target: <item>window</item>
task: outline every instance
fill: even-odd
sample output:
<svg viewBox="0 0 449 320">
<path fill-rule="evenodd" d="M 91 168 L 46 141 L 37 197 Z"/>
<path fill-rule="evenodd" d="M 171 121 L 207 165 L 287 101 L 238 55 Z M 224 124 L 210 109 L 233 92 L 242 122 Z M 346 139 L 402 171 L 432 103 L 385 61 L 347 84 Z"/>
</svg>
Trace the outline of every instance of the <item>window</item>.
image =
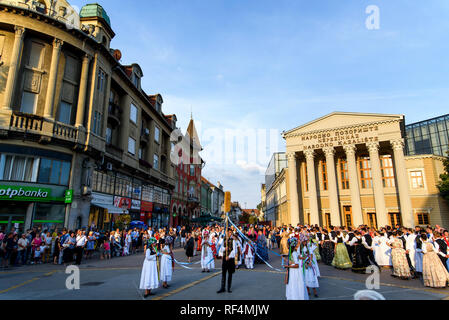
<svg viewBox="0 0 449 320">
<path fill-rule="evenodd" d="M 343 209 L 344 216 L 344 220 L 346 225 L 346 227 L 352 227 L 352 207 L 350 206 L 344 206 Z"/>
<path fill-rule="evenodd" d="M 155 127 L 155 140 L 158 144 L 160 141 L 160 130 L 156 125 Z"/>
<path fill-rule="evenodd" d="M 425 212 L 419 212 L 417 213 L 418 225 L 430 225 L 429 213 Z"/>
<path fill-rule="evenodd" d="M 22 101 L 20 111 L 24 113 L 35 114 L 36 114 L 37 105 L 37 101 L 38 95 L 27 91 L 23 91 L 22 96 Z"/>
<path fill-rule="evenodd" d="M 35 176 L 33 180 L 33 175 L 35 163 L 36 159 L 27 157 L 10 155 L 2 155 L 2 161 L 4 158 L 3 176 L 3 180 L 18 181 L 31 182 L 35 182 Z M 3 160 L 2 163 L 3 166 Z"/>
<path fill-rule="evenodd" d="M 139 159 L 143 159 L 143 150 L 144 149 L 140 148 L 139 147 L 138 154 Z"/>
<path fill-rule="evenodd" d="M 411 171 L 410 173 L 412 188 L 415 189 L 419 189 L 424 188 L 423 172 L 420 170 L 418 171 Z"/>
<path fill-rule="evenodd" d="M 40 161 L 39 171 L 38 178 L 37 182 L 46 184 L 67 185 L 69 184 L 69 180 L 71 167 L 71 163 L 66 161 L 55 160 L 43 158 Z"/>
<path fill-rule="evenodd" d="M 129 136 L 128 147 L 128 152 L 133 155 L 135 155 L 136 147 L 136 140 L 130 137 Z"/>
<path fill-rule="evenodd" d="M 367 189 L 369 189 L 373 187 L 371 165 L 369 157 L 361 157 L 359 160 L 360 173 L 361 179 L 361 184 L 362 188 Z"/>
<path fill-rule="evenodd" d="M 106 143 L 110 145 L 111 143 L 112 145 L 112 128 L 108 127 L 107 126 L 106 133 Z"/>
<path fill-rule="evenodd" d="M 331 219 L 331 214 L 329 213 L 325 213 L 325 216 L 326 226 L 332 226 Z"/>
<path fill-rule="evenodd" d="M 72 105 L 69 103 L 62 101 L 61 101 L 59 109 L 58 121 L 70 125 L 71 123 Z"/>
<path fill-rule="evenodd" d="M 348 165 L 346 160 L 344 159 L 339 159 L 340 166 L 340 170 L 341 178 L 342 189 L 349 189 L 349 180 Z"/>
<path fill-rule="evenodd" d="M 368 223 L 371 228 L 377 229 L 377 222 L 376 213 L 368 213 L 367 215 L 368 219 Z"/>
<path fill-rule="evenodd" d="M 132 103 L 131 102 L 130 113 L 130 120 L 135 124 L 137 124 L 137 111 L 138 111 L 136 106 Z"/>
<path fill-rule="evenodd" d="M 29 54 L 25 62 L 27 67 L 30 68 L 41 69 L 42 63 L 42 54 L 44 50 L 44 45 L 41 43 L 36 42 L 32 41 L 31 44 Z"/>
<path fill-rule="evenodd" d="M 105 88 L 105 85 L 106 75 L 104 71 L 100 69 L 98 72 L 97 81 L 97 90 L 101 92 L 103 92 Z"/>
<path fill-rule="evenodd" d="M 190 176 L 195 176 L 195 166 L 194 165 L 190 165 Z"/>
<path fill-rule="evenodd" d="M 327 172 L 327 168 L 326 161 L 324 160 L 321 161 L 322 170 L 323 188 L 323 190 L 328 190 L 328 185 Z"/>
<path fill-rule="evenodd" d="M 93 126 L 92 131 L 97 135 L 101 135 L 102 129 L 102 114 L 97 111 L 94 111 L 93 122 Z"/>
<path fill-rule="evenodd" d="M 153 168 L 157 170 L 159 170 L 159 156 L 156 154 L 154 154 L 153 161 Z"/>
<path fill-rule="evenodd" d="M 383 182 L 384 188 L 391 188 L 395 187 L 395 176 L 392 157 L 391 155 L 384 155 L 380 157 L 382 170 Z"/>
<path fill-rule="evenodd" d="M 397 225 L 402 225 L 401 216 L 399 213 L 389 213 L 391 226 L 394 227 Z"/>
</svg>

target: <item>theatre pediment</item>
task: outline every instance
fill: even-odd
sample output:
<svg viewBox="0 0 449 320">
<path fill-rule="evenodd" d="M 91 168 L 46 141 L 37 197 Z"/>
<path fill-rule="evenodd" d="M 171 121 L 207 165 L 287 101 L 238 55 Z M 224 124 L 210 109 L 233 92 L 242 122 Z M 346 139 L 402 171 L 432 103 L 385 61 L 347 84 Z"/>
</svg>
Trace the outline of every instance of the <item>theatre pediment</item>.
<svg viewBox="0 0 449 320">
<path fill-rule="evenodd" d="M 372 124 L 377 122 L 381 122 L 399 120 L 405 118 L 401 115 L 376 114 L 341 112 L 334 112 L 315 120 L 293 129 L 285 132 L 285 136 L 295 135 L 325 130 L 351 127 L 358 127 L 364 125 Z"/>
</svg>

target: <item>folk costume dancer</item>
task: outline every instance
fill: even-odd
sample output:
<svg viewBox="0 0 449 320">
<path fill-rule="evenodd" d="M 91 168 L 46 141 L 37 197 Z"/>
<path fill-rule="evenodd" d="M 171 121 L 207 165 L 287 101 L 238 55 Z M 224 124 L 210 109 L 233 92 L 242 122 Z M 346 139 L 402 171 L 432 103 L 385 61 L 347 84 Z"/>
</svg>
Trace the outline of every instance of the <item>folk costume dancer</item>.
<svg viewBox="0 0 449 320">
<path fill-rule="evenodd" d="M 145 251 L 145 258 L 142 269 L 140 283 L 140 289 L 145 290 L 145 298 L 151 295 L 155 295 L 150 291 L 159 288 L 159 279 L 157 267 L 157 252 L 156 248 L 157 240 L 154 238 L 150 238 L 147 243 Z"/>
<path fill-rule="evenodd" d="M 160 278 L 163 283 L 162 285 L 166 290 L 169 286 L 168 284 L 172 279 L 173 272 L 174 266 L 174 257 L 170 247 L 170 245 L 165 242 L 165 238 L 160 240 L 161 246 L 161 251 L 162 255 L 160 265 Z"/>
<path fill-rule="evenodd" d="M 231 289 L 232 283 L 232 276 L 235 271 L 235 258 L 237 251 L 237 246 L 233 238 L 232 233 L 233 233 L 231 229 L 228 229 L 227 234 L 227 238 L 224 240 L 223 249 L 222 276 L 221 285 L 221 289 L 217 293 L 219 294 L 225 292 L 226 277 L 228 273 L 228 293 L 232 293 Z"/>
<path fill-rule="evenodd" d="M 300 243 L 296 237 L 291 237 L 288 241 L 289 250 L 291 253 L 288 263 L 283 267 L 287 269 L 285 280 L 286 288 L 286 300 L 307 300 L 309 299 L 304 279 L 303 268 L 304 258 L 299 254 L 300 247 Z"/>
<path fill-rule="evenodd" d="M 313 289 L 314 295 L 316 297 L 318 297 L 317 288 L 319 288 L 318 274 L 316 272 L 313 266 L 313 253 L 309 249 L 308 243 L 309 241 L 308 237 L 301 235 L 300 240 L 301 243 L 300 248 L 302 256 L 305 260 L 303 262 L 304 277 L 305 283 L 307 290 L 308 295 L 310 295 L 310 289 Z"/>
<path fill-rule="evenodd" d="M 245 244 L 244 249 L 245 265 L 247 269 L 254 269 L 254 259 L 255 251 L 254 249 L 249 242 L 248 240 Z"/>
<path fill-rule="evenodd" d="M 215 268 L 215 264 L 213 251 L 212 248 L 212 243 L 209 241 L 205 241 L 204 239 L 202 247 L 201 260 L 201 264 L 202 272 L 210 272 L 210 270 Z"/>
</svg>

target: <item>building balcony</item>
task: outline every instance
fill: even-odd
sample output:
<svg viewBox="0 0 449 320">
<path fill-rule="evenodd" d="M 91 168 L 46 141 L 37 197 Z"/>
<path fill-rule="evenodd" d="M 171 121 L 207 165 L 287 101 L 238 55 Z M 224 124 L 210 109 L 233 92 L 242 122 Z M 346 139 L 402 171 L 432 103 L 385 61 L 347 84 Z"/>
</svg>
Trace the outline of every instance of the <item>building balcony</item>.
<svg viewBox="0 0 449 320">
<path fill-rule="evenodd" d="M 41 143 L 49 143 L 53 140 L 55 140 L 66 143 L 84 145 L 86 138 L 85 133 L 80 131 L 79 129 L 73 126 L 32 114 L 27 114 L 18 112 L 14 112 L 11 116 L 9 130 L 11 133 L 23 135 L 23 139 L 36 140 Z"/>
<path fill-rule="evenodd" d="M 190 196 L 190 194 L 187 198 L 187 201 L 190 203 L 200 203 L 200 199 L 199 198 L 195 196 Z"/>
<path fill-rule="evenodd" d="M 148 145 L 148 144 L 150 140 L 150 132 L 148 128 L 142 128 L 140 138 L 141 145 L 144 146 Z"/>
<path fill-rule="evenodd" d="M 120 120 L 122 112 L 121 108 L 117 105 L 114 103 L 110 102 L 109 104 L 108 111 L 108 121 L 113 127 L 117 127 L 121 124 Z"/>
</svg>

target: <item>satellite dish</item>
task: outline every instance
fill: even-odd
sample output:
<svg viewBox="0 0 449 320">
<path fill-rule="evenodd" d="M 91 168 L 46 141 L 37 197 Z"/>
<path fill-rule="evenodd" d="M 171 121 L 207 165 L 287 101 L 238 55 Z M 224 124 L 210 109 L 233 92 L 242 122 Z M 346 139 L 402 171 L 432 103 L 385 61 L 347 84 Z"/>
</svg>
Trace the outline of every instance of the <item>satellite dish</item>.
<svg viewBox="0 0 449 320">
<path fill-rule="evenodd" d="M 120 50 L 116 49 L 117 50 L 114 50 L 113 54 L 114 58 L 118 61 L 120 61 L 122 57 L 122 54 Z"/>
</svg>

